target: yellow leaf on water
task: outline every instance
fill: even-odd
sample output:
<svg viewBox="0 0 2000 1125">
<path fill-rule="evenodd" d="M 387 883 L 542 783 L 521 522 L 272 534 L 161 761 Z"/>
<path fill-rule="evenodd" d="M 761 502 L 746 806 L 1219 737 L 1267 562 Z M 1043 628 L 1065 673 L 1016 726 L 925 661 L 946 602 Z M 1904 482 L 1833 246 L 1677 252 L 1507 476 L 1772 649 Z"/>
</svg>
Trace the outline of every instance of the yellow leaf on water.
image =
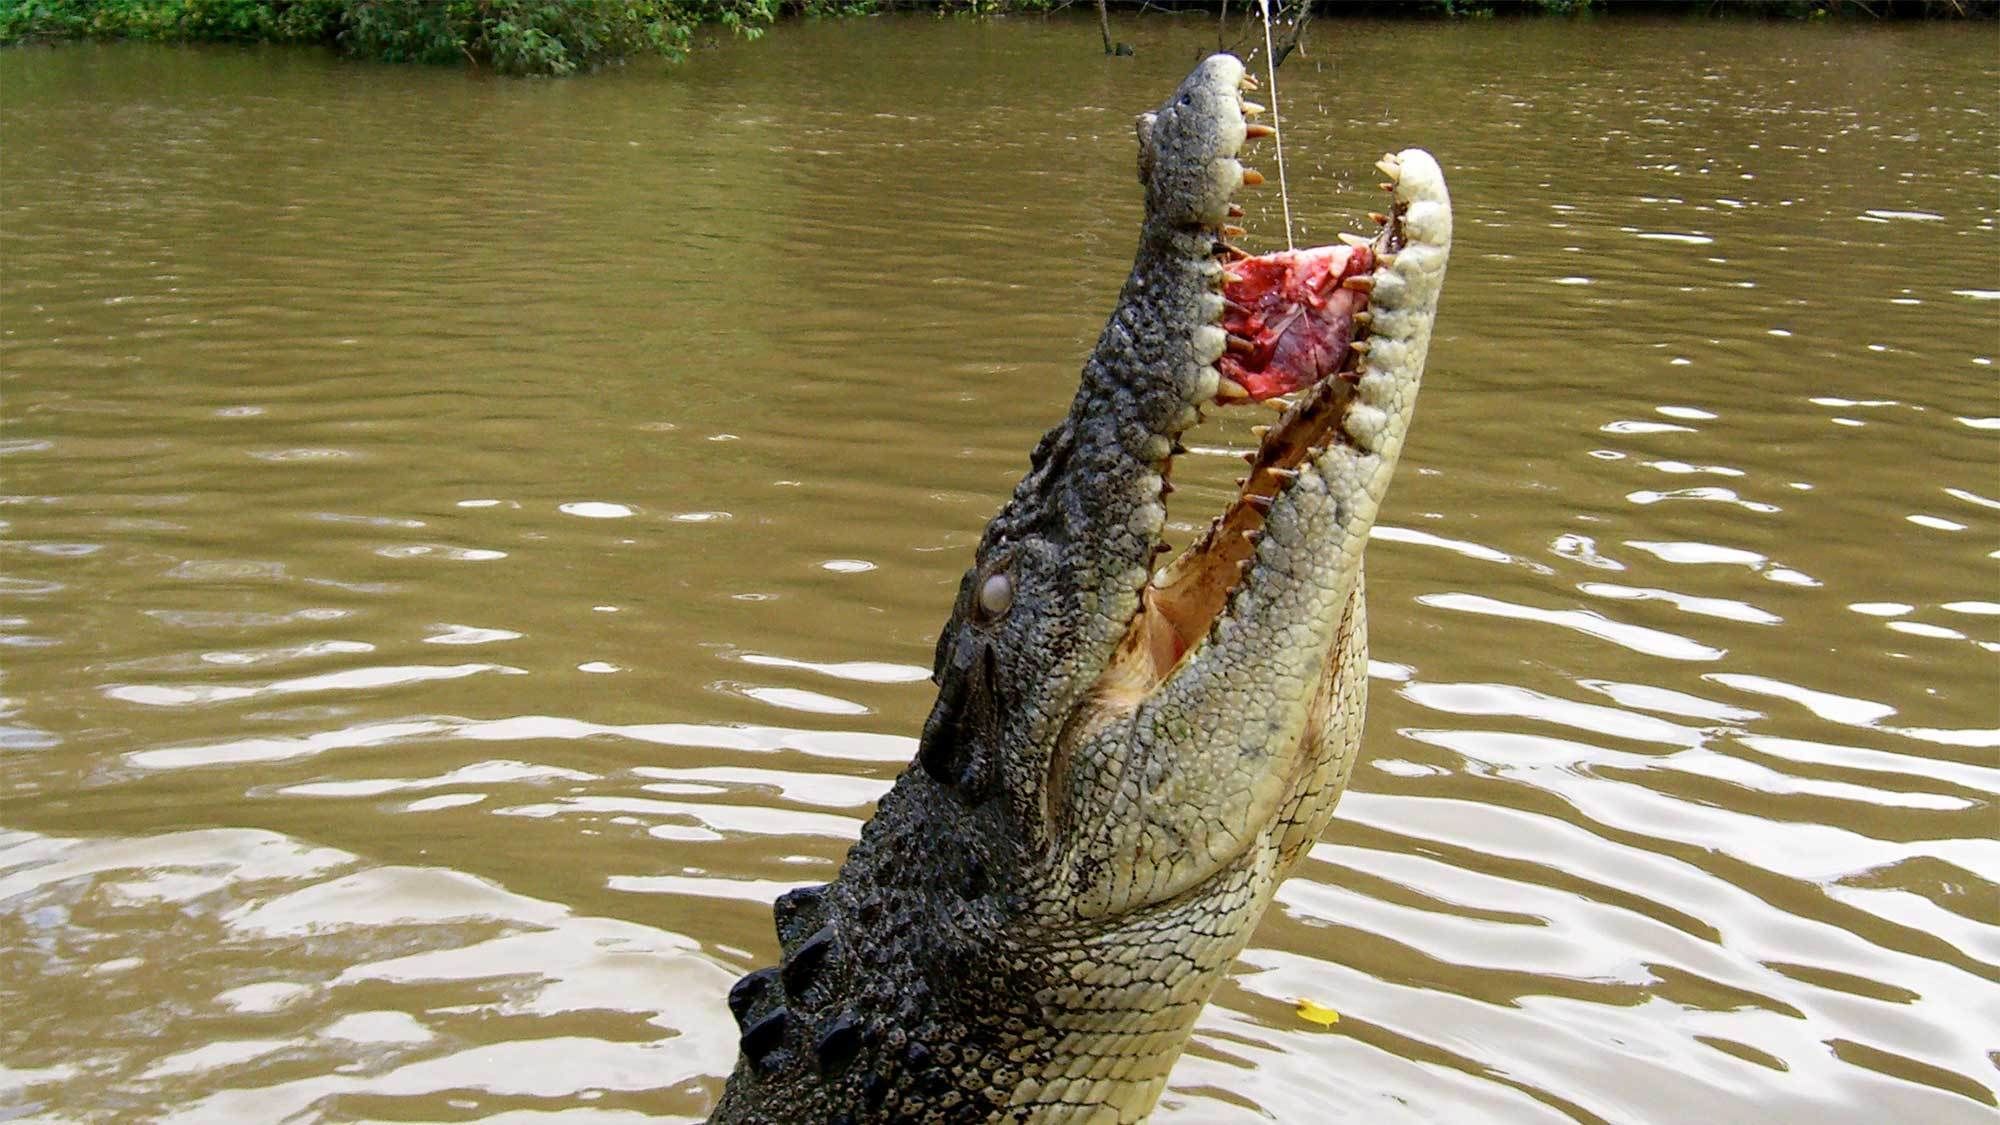
<svg viewBox="0 0 2000 1125">
<path fill-rule="evenodd" d="M 1329 1026 L 1339 1021 L 1339 1014 L 1336 1010 L 1307 999 L 1302 998 L 1297 1001 L 1296 1011 L 1300 1017 L 1310 1022 L 1325 1026 Z"/>
</svg>

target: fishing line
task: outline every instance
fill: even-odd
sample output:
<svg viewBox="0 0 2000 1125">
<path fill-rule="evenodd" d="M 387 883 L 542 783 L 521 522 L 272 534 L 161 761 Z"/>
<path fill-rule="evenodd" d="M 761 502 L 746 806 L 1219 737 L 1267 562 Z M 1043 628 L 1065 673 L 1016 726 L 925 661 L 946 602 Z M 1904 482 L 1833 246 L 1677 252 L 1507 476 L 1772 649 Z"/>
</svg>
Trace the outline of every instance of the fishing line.
<svg viewBox="0 0 2000 1125">
<path fill-rule="evenodd" d="M 1292 219 L 1289 204 L 1289 194 L 1286 179 L 1279 100 L 1275 71 L 1275 54 L 1272 47 L 1270 7 L 1269 0 L 1258 0 L 1262 11 L 1266 44 L 1267 74 L 1269 78 L 1269 96 L 1277 158 L 1277 165 L 1288 250 L 1294 249 Z"/>
</svg>

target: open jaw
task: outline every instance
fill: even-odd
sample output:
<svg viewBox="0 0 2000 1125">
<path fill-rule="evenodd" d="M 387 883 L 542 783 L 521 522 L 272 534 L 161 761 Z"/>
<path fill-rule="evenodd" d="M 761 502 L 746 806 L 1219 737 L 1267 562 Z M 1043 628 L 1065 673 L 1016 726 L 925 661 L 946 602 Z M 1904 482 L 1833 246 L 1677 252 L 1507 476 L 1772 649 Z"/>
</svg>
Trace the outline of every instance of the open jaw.
<svg viewBox="0 0 2000 1125">
<path fill-rule="evenodd" d="M 1333 444 L 1357 445 L 1347 425 L 1374 341 L 1372 300 L 1379 278 L 1400 298 L 1408 297 L 1408 278 L 1397 273 L 1398 260 L 1412 239 L 1406 223 L 1413 202 L 1435 209 L 1443 202 L 1441 174 L 1428 154 L 1414 150 L 1382 156 L 1375 166 L 1388 177 L 1389 211 L 1370 213 L 1378 229 L 1373 239 L 1343 232 L 1337 244 L 1251 255 L 1228 240 L 1245 233 L 1232 225 L 1216 228 L 1215 256 L 1224 266 L 1220 325 L 1226 333 L 1225 350 L 1215 363 L 1219 376 L 1214 403 L 1225 406 L 1261 404 L 1279 411 L 1276 420 L 1250 428 L 1258 447 L 1243 455 L 1250 466 L 1230 503 L 1200 538 L 1153 576 L 1141 593 L 1140 607 L 1105 677 L 1129 698 L 1150 690 L 1168 676 L 1212 628 L 1248 575 L 1267 517 L 1280 493 L 1297 479 L 1301 466 L 1323 459 Z M 1429 330 L 1427 320 L 1415 354 L 1399 357 L 1420 371 Z M 1253 172 L 1245 182 L 1262 182 Z"/>
</svg>

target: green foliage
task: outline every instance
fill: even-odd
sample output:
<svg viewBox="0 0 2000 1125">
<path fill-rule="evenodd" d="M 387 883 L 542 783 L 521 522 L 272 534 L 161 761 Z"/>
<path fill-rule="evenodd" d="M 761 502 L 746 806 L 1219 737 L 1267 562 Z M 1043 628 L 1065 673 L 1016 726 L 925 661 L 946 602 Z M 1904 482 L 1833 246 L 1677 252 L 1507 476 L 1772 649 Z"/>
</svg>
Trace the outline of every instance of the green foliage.
<svg viewBox="0 0 2000 1125">
<path fill-rule="evenodd" d="M 445 63 L 465 58 L 461 4 L 422 3 L 411 0 L 363 0 L 349 8 L 337 41 L 350 53 L 363 58 L 392 62 Z"/>
<path fill-rule="evenodd" d="M 983 16 L 1016 13 L 1048 13 L 1072 7 L 1083 9 L 1090 6 L 1086 0 L 789 0 L 783 6 L 791 12 L 811 18 L 834 16 L 871 15 L 891 11 L 914 11 L 929 12 L 938 16 L 953 15 Z M 1144 7 L 1152 5 L 1127 0 L 1118 0 L 1118 7 Z"/>
<path fill-rule="evenodd" d="M 884 6 L 876 0 L 795 0 L 789 7 L 798 15 L 808 18 L 848 17 L 874 14 L 883 10 Z"/>
<path fill-rule="evenodd" d="M 364 59 L 395 62 L 468 63 L 509 74 L 567 75 L 637 56 L 685 57 L 696 26 L 712 24 L 753 39 L 782 12 L 807 16 L 852 16 L 899 9 L 970 15 L 1049 11 L 1085 6 L 1085 0 L 508 0 L 0 0 L 0 45 L 36 40 L 91 38 L 323 44 Z M 1990 16 L 2000 13 L 2000 0 L 1685 0 L 1616 5 L 1583 0 L 1430 0 L 1413 10 L 1457 18 L 1487 18 L 1500 14 L 1689 10 L 1707 13 L 1800 18 L 1905 16 L 1934 17 Z M 1405 14 L 1414 7 L 1380 0 L 1318 5 L 1324 13 Z M 1161 6 L 1120 0 L 1119 8 Z"/>
<path fill-rule="evenodd" d="M 1577 15 L 1590 11 L 1593 0 L 1514 0 L 1510 2 L 1495 0 L 1435 0 L 1436 8 L 1447 16 L 1457 18 L 1491 18 L 1502 10 L 1557 15 Z"/>
<path fill-rule="evenodd" d="M 259 4 L 246 0 L 181 0 L 177 3 L 157 5 L 162 8 L 177 9 L 177 26 L 172 34 L 155 37 L 191 40 L 294 43 L 322 41 L 334 27 L 342 6 L 333 0 L 268 0 Z M 115 6 L 137 9 L 146 6 L 136 0 L 123 0 Z"/>
<path fill-rule="evenodd" d="M 777 16 L 778 0 L 0 0 L 0 43 L 75 38 L 127 38 L 172 41 L 323 43 L 358 57 L 388 62 L 471 63 L 508 74 L 565 75 L 641 55 L 683 58 L 696 25 L 716 24 L 753 39 Z"/>
<path fill-rule="evenodd" d="M 0 0 L 0 44 L 33 39 L 130 38 L 174 41 L 324 42 L 333 32 L 346 3 L 341 0 Z"/>
<path fill-rule="evenodd" d="M 566 75 L 630 57 L 653 54 L 677 60 L 683 57 L 695 24 L 715 21 L 753 38 L 776 15 L 770 0 L 702 0 L 675 2 L 628 0 L 362 0 L 352 3 L 339 42 L 349 53 L 372 59 L 437 63 L 465 60 L 508 74 Z"/>
</svg>

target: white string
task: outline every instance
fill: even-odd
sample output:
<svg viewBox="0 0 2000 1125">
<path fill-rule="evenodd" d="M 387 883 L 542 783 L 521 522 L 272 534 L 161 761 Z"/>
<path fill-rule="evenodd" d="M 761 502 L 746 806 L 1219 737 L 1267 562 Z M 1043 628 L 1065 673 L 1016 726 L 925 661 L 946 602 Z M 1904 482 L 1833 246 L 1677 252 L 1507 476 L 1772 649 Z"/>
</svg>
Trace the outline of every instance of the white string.
<svg viewBox="0 0 2000 1125">
<path fill-rule="evenodd" d="M 1288 250 L 1295 249 L 1294 245 L 1288 188 L 1286 181 L 1279 102 L 1275 71 L 1275 56 L 1272 48 L 1271 27 L 1269 0 L 1258 0 L 1263 15 L 1266 44 L 1267 71 L 1270 88 L 1269 94 L 1273 128 L 1276 132 L 1274 139 L 1276 147 L 1279 181 Z"/>
</svg>

